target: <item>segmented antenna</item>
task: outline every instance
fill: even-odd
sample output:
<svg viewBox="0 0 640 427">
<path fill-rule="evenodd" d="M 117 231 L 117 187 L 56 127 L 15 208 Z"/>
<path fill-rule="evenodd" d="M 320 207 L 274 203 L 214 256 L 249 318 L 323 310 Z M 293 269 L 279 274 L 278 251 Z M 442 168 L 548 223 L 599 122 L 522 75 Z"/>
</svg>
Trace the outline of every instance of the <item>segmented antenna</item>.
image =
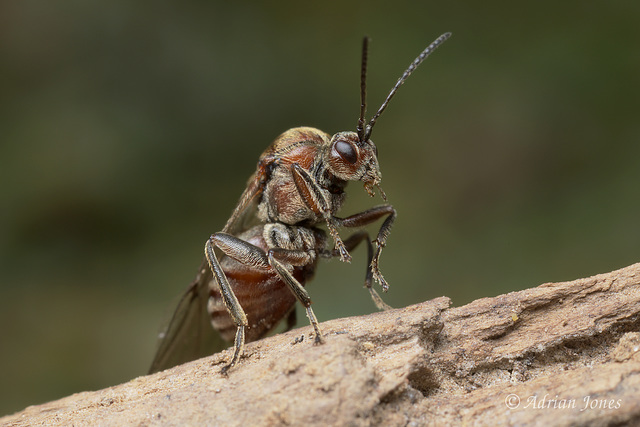
<svg viewBox="0 0 640 427">
<path fill-rule="evenodd" d="M 364 134 L 361 134 L 360 119 L 358 123 L 358 135 L 361 142 L 369 140 L 373 127 L 380 116 L 386 108 L 393 97 L 399 88 L 411 74 L 434 50 L 451 36 L 451 32 L 447 32 L 439 37 L 428 46 L 410 65 L 398 80 L 379 109 L 366 126 Z M 361 83 L 361 96 L 363 100 L 361 108 L 361 121 L 363 116 L 364 102 L 364 83 Z M 365 64 L 365 51 L 363 51 L 363 68 L 362 75 L 365 76 L 367 72 L 364 70 Z M 365 38 L 365 47 L 367 43 Z"/>
<path fill-rule="evenodd" d="M 365 36 L 363 40 L 362 54 L 361 71 L 361 78 L 360 93 L 361 105 L 360 114 L 357 126 L 357 134 L 360 141 L 364 141 L 364 129 L 366 109 L 366 83 L 367 65 L 368 47 L 369 37 Z"/>
</svg>

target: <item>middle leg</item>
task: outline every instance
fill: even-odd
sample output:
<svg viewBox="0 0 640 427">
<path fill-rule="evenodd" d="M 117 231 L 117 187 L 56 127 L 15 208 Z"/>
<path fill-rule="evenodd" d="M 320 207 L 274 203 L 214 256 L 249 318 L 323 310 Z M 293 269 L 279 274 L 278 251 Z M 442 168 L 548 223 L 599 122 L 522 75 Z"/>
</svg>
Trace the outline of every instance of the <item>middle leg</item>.
<svg viewBox="0 0 640 427">
<path fill-rule="evenodd" d="M 384 292 L 388 291 L 389 286 L 379 270 L 379 261 L 382 250 L 384 248 L 392 226 L 398 214 L 391 205 L 380 205 L 350 216 L 345 218 L 334 217 L 335 222 L 338 226 L 345 227 L 360 227 L 368 225 L 385 216 L 387 217 L 383 222 L 379 230 L 375 240 L 376 248 L 375 252 L 370 262 L 370 267 L 374 278 L 381 286 Z"/>
<path fill-rule="evenodd" d="M 385 303 L 373 287 L 373 278 L 372 270 L 370 266 L 374 256 L 373 247 L 369 235 L 365 230 L 360 230 L 348 237 L 344 242 L 346 249 L 350 252 L 356 248 L 361 242 L 366 242 L 367 250 L 367 266 L 365 278 L 365 287 L 369 292 L 374 303 L 379 310 L 390 310 L 392 307 Z M 330 258 L 339 256 L 339 252 L 335 249 L 321 253 L 322 257 Z"/>
</svg>

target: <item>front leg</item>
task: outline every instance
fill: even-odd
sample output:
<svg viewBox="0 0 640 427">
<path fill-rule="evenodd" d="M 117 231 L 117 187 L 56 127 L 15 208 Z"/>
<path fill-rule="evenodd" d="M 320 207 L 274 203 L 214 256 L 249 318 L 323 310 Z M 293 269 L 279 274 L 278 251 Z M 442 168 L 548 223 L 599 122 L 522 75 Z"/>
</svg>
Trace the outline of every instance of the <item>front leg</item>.
<svg viewBox="0 0 640 427">
<path fill-rule="evenodd" d="M 373 277 L 372 271 L 370 266 L 373 260 L 374 253 L 371 241 L 369 239 L 369 234 L 364 230 L 360 230 L 348 237 L 344 242 L 348 251 L 352 251 L 362 242 L 366 242 L 367 250 L 367 266 L 365 278 L 365 287 L 369 292 L 374 303 L 379 310 L 390 310 L 392 307 L 385 303 L 380 296 L 375 290 L 372 285 Z M 325 251 L 319 254 L 324 257 L 329 258 L 338 256 L 337 249 L 332 251 Z"/>
<path fill-rule="evenodd" d="M 387 217 L 382 224 L 375 239 L 376 249 L 370 263 L 370 267 L 374 278 L 381 286 L 384 292 L 388 291 L 389 286 L 379 270 L 379 261 L 382 250 L 386 244 L 392 226 L 398 214 L 391 205 L 380 205 L 350 216 L 345 218 L 340 218 L 334 217 L 337 226 L 346 227 L 360 227 L 368 225 L 385 216 Z"/>
<path fill-rule="evenodd" d="M 335 243 L 335 248 L 340 255 L 341 262 L 351 262 L 351 257 L 344 243 L 340 237 L 337 228 L 336 219 L 333 215 L 329 200 L 325 196 L 322 190 L 315 180 L 309 174 L 309 173 L 297 164 L 292 164 L 292 176 L 297 189 L 306 205 L 310 210 L 317 214 L 322 216 Z"/>
</svg>

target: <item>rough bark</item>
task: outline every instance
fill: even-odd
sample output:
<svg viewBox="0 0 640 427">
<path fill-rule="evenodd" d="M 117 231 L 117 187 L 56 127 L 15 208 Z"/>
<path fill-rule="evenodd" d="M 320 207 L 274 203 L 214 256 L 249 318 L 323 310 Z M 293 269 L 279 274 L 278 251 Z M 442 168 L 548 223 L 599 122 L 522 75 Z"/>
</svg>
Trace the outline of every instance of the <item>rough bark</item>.
<svg viewBox="0 0 640 427">
<path fill-rule="evenodd" d="M 325 336 L 325 344 L 313 345 L 309 326 L 249 344 L 238 366 L 225 377 L 219 371 L 231 355 L 228 351 L 100 391 L 79 393 L 56 401 L 32 407 L 0 420 L 5 425 L 327 425 L 441 425 L 446 424 L 481 425 L 602 425 L 640 423 L 640 263 L 620 270 L 570 282 L 544 284 L 535 288 L 479 300 L 458 308 L 449 308 L 450 300 L 444 297 L 400 309 L 359 317 L 334 320 L 320 324 Z"/>
</svg>

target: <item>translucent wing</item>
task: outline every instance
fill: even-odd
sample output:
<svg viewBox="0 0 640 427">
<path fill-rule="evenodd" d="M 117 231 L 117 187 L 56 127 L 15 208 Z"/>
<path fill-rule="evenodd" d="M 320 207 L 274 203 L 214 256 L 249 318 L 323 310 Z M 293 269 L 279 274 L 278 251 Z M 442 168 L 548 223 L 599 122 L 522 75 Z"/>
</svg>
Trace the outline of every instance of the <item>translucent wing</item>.
<svg viewBox="0 0 640 427">
<path fill-rule="evenodd" d="M 149 373 L 157 372 L 202 357 L 209 355 L 227 348 L 230 344 L 222 339 L 218 332 L 212 328 L 207 310 L 207 304 L 209 296 L 209 282 L 214 279 L 206 260 L 204 260 L 196 278 L 191 284 L 182 297 L 165 331 L 160 334 L 158 348 L 150 369 Z M 235 235 L 249 228 L 252 223 L 257 221 L 255 213 L 267 179 L 268 168 L 273 159 L 263 155 L 256 171 L 251 177 L 238 203 L 222 231 Z"/>
<path fill-rule="evenodd" d="M 213 279 L 212 274 L 205 259 L 195 279 L 190 285 L 182 297 L 166 329 L 159 335 L 159 343 L 157 351 L 149 371 L 150 374 L 193 360 L 213 354 L 228 347 L 229 343 L 223 340 L 219 333 L 212 328 L 207 310 L 207 305 L 209 294 L 209 282 Z"/>
<path fill-rule="evenodd" d="M 222 231 L 231 234 L 236 234 L 249 228 L 257 219 L 254 214 L 263 191 L 267 178 L 267 167 L 272 160 L 270 159 L 264 159 L 260 162 L 256 171 L 250 178 L 246 188 L 242 194 L 239 201 Z"/>
</svg>

